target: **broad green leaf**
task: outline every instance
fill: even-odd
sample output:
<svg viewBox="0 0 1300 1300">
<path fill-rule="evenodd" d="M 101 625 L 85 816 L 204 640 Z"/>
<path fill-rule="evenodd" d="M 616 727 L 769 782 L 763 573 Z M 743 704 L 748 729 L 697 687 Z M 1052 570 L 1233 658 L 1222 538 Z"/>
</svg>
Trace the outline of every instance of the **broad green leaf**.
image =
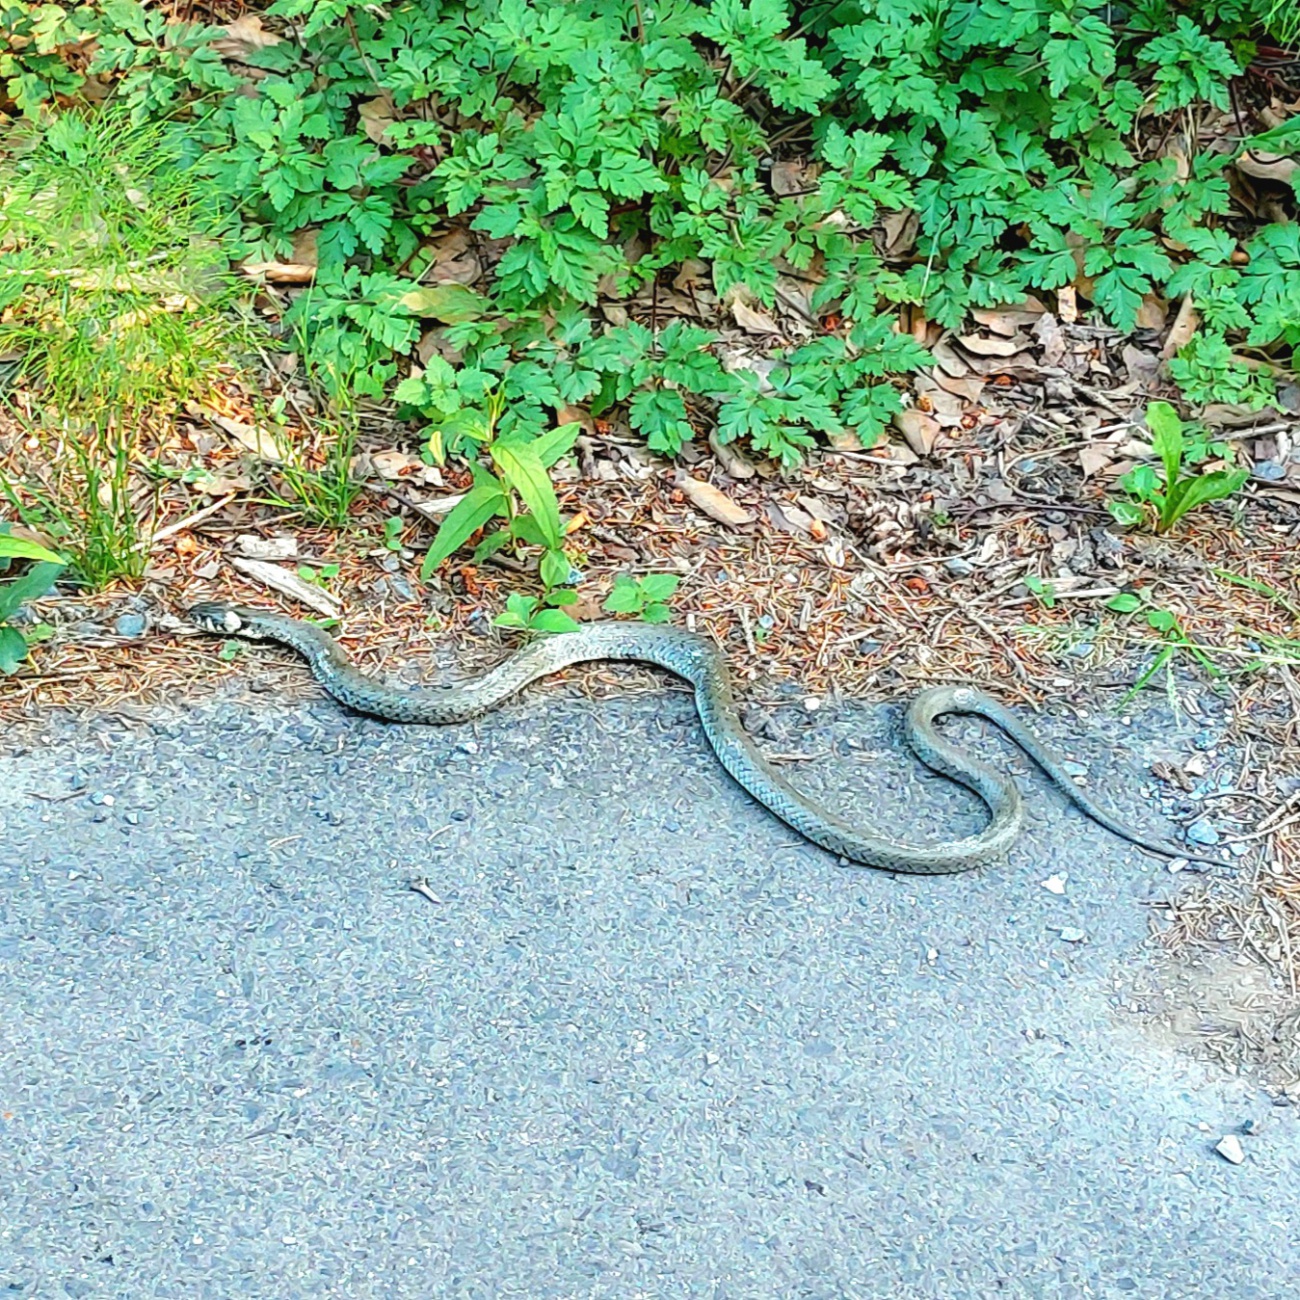
<svg viewBox="0 0 1300 1300">
<path fill-rule="evenodd" d="M 612 613 L 636 613 L 643 603 L 643 598 L 636 582 L 623 573 L 616 579 L 614 588 L 603 603 L 603 608 Z"/>
<path fill-rule="evenodd" d="M 582 431 L 581 424 L 574 422 L 556 426 L 533 439 L 529 444 L 544 467 L 549 468 L 571 450 Z"/>
<path fill-rule="evenodd" d="M 531 620 L 530 625 L 535 630 L 551 633 L 564 633 L 578 630 L 579 624 L 569 615 L 558 609 L 545 609 L 536 614 Z"/>
<path fill-rule="evenodd" d="M 0 559 L 11 558 L 29 559 L 53 563 L 63 566 L 64 562 L 58 555 L 38 543 L 6 534 L 0 534 Z"/>
<path fill-rule="evenodd" d="M 452 324 L 479 319 L 489 310 L 490 304 L 486 298 L 464 285 L 454 282 L 422 286 L 402 294 L 398 301 L 414 315 L 437 320 L 445 324 Z"/>
<path fill-rule="evenodd" d="M 502 440 L 495 443 L 490 449 L 492 457 L 509 487 L 518 492 L 528 506 L 550 549 L 557 550 L 562 547 L 563 533 L 558 504 L 549 476 L 535 450 L 529 444 L 518 444 Z"/>
<path fill-rule="evenodd" d="M 0 625 L 0 673 L 11 675 L 17 671 L 21 662 L 27 655 L 28 648 L 26 640 L 16 629 L 6 626 Z"/>
<path fill-rule="evenodd" d="M 1166 491 L 1171 490 L 1179 477 L 1184 450 L 1183 424 L 1174 408 L 1168 403 L 1156 401 L 1147 406 L 1146 421 L 1152 433 L 1152 444 L 1155 453 L 1164 464 Z"/>
<path fill-rule="evenodd" d="M 478 484 L 456 505 L 443 522 L 423 561 L 420 572 L 422 581 L 427 581 L 435 569 L 462 545 L 480 528 L 498 514 L 505 515 L 507 508 L 506 497 L 496 482 Z"/>
<path fill-rule="evenodd" d="M 1161 528 L 1170 528 L 1188 512 L 1200 505 L 1230 496 L 1241 488 L 1250 476 L 1247 470 L 1240 469 L 1229 471 L 1217 471 L 1181 481 L 1171 492 L 1165 507 L 1161 513 Z"/>
<path fill-rule="evenodd" d="M 66 566 L 61 562 L 49 562 L 43 561 L 32 566 L 25 574 L 13 580 L 0 583 L 0 623 L 10 617 L 24 601 L 35 599 L 43 595 Z"/>
<path fill-rule="evenodd" d="M 1106 608 L 1119 613 L 1134 613 L 1142 607 L 1142 602 L 1139 596 L 1131 592 L 1120 592 L 1106 602 Z"/>
<path fill-rule="evenodd" d="M 545 587 L 550 588 L 560 587 L 568 582 L 571 569 L 570 561 L 563 551 L 549 550 L 542 556 L 539 567 L 539 574 Z"/>
<path fill-rule="evenodd" d="M 674 594 L 680 583 L 680 576 L 672 574 L 649 574 L 642 578 L 639 584 L 641 592 L 649 601 L 660 602 L 665 601 Z"/>
</svg>

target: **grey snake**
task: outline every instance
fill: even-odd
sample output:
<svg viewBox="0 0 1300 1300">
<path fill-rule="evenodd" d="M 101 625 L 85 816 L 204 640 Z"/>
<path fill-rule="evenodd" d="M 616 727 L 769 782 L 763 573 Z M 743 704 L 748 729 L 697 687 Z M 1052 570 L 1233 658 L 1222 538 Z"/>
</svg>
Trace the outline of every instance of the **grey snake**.
<svg viewBox="0 0 1300 1300">
<path fill-rule="evenodd" d="M 576 663 L 595 660 L 637 661 L 656 665 L 691 683 L 704 732 L 726 771 L 755 799 L 813 843 L 855 863 L 902 873 L 943 874 L 969 870 L 1003 858 L 1021 832 L 1025 810 L 1015 782 L 947 741 L 933 725 L 944 714 L 974 714 L 995 723 L 1017 743 L 1085 814 L 1123 839 L 1153 853 L 1212 862 L 1216 861 L 1134 832 L 1083 794 L 1061 764 L 1011 710 L 980 690 L 962 686 L 927 687 L 913 698 L 905 715 L 905 735 L 912 750 L 929 768 L 972 789 L 988 807 L 992 818 L 979 833 L 938 845 L 913 845 L 855 826 L 813 802 L 787 782 L 748 739 L 740 722 L 725 661 L 712 644 L 696 634 L 666 626 L 614 621 L 584 624 L 578 631 L 548 636 L 525 645 L 502 664 L 472 682 L 439 688 L 397 689 L 366 677 L 352 666 L 333 637 L 314 624 L 244 607 L 208 602 L 194 606 L 187 616 L 198 629 L 215 635 L 276 642 L 292 648 L 306 660 L 318 681 L 337 701 L 356 711 L 396 722 L 442 724 L 462 722 L 495 707 L 533 681 Z"/>
</svg>

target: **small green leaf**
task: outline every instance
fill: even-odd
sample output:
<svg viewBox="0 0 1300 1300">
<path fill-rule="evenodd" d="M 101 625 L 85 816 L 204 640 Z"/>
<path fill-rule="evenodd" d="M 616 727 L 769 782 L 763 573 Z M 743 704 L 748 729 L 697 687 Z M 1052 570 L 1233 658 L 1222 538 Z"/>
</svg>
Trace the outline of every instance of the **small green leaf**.
<svg viewBox="0 0 1300 1300">
<path fill-rule="evenodd" d="M 1127 614 L 1135 612 L 1142 607 L 1142 601 L 1137 595 L 1131 592 L 1120 592 L 1106 602 L 1106 608 L 1115 612 Z"/>
<path fill-rule="evenodd" d="M 535 615 L 529 625 L 536 630 L 551 633 L 562 633 L 576 631 L 580 625 L 571 617 L 560 609 L 544 609 Z"/>
<path fill-rule="evenodd" d="M 612 591 L 603 603 L 603 608 L 610 613 L 634 613 L 639 611 L 644 602 L 640 589 L 635 581 L 626 574 L 619 574 Z"/>
<path fill-rule="evenodd" d="M 1171 611 L 1164 609 L 1156 609 L 1147 612 L 1147 623 L 1155 630 L 1166 633 L 1176 629 L 1178 625 L 1176 617 Z"/>
<path fill-rule="evenodd" d="M 1142 522 L 1145 513 L 1140 506 L 1132 502 L 1120 501 L 1108 502 L 1107 509 L 1117 522 L 1125 526 L 1134 526 Z"/>
<path fill-rule="evenodd" d="M 672 612 L 667 604 L 656 603 L 646 607 L 641 616 L 644 622 L 654 624 L 667 623 L 671 618 Z"/>
</svg>

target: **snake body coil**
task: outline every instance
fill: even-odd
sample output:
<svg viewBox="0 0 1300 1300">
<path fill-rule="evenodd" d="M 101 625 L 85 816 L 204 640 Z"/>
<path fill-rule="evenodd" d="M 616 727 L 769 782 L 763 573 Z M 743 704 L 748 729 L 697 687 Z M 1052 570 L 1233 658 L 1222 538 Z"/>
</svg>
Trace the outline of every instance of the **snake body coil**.
<svg viewBox="0 0 1300 1300">
<path fill-rule="evenodd" d="M 1197 855 L 1135 833 L 1090 801 L 1017 716 L 990 696 L 968 687 L 938 687 L 921 690 L 906 712 L 905 731 L 910 747 L 928 767 L 970 788 L 984 801 L 993 816 L 981 833 L 940 845 L 911 845 L 852 825 L 809 800 L 782 777 L 748 739 L 739 720 L 725 661 L 711 644 L 695 634 L 665 626 L 615 622 L 584 624 L 578 631 L 535 640 L 474 682 L 441 688 L 409 690 L 392 688 L 358 673 L 333 637 L 312 624 L 257 610 L 205 602 L 190 609 L 189 618 L 201 630 L 217 635 L 278 642 L 299 652 L 327 693 L 352 710 L 397 722 L 443 724 L 462 722 L 493 708 L 531 682 L 572 664 L 595 660 L 633 660 L 660 666 L 692 684 L 704 732 L 725 769 L 746 791 L 810 841 L 855 863 L 903 873 L 934 874 L 962 872 L 1003 858 L 1023 828 L 1023 805 L 1015 782 L 947 742 L 934 728 L 934 719 L 948 713 L 977 714 L 999 725 L 1089 817 L 1129 842 L 1154 853 L 1192 858 Z"/>
</svg>

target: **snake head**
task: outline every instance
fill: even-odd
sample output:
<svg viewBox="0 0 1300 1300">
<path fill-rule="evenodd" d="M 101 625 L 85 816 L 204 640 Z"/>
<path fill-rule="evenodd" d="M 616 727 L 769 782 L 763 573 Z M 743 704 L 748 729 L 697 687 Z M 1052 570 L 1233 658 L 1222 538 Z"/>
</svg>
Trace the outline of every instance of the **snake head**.
<svg viewBox="0 0 1300 1300">
<path fill-rule="evenodd" d="M 242 636 L 248 638 L 257 638 L 258 634 L 252 625 L 252 611 L 218 602 L 201 602 L 191 607 L 187 612 L 187 619 L 201 631 L 219 636 Z"/>
</svg>

